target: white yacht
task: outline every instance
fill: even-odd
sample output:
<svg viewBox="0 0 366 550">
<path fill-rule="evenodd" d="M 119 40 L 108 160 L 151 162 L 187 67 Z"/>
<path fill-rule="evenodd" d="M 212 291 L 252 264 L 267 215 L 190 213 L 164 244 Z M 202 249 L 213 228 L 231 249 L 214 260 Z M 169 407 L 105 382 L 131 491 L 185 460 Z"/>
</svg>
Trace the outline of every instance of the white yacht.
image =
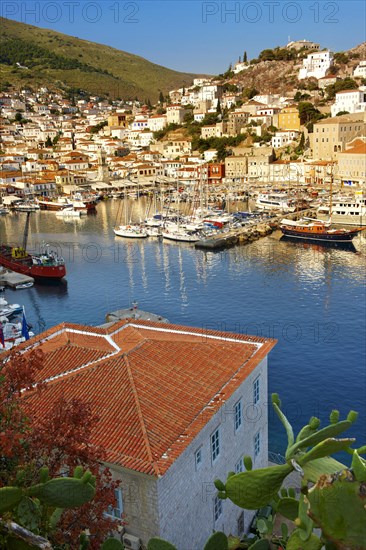
<svg viewBox="0 0 366 550">
<path fill-rule="evenodd" d="M 336 224 L 349 225 L 366 226 L 366 195 L 361 191 L 357 191 L 353 197 L 347 196 L 339 196 L 332 199 L 332 206 L 328 205 L 319 206 L 317 210 L 317 218 L 321 220 L 327 220 L 331 218 L 332 223 Z"/>
<path fill-rule="evenodd" d="M 255 204 L 258 209 L 265 210 L 277 210 L 287 212 L 295 212 L 295 206 L 292 201 L 289 200 L 286 193 L 260 193 L 258 196 Z"/>
</svg>

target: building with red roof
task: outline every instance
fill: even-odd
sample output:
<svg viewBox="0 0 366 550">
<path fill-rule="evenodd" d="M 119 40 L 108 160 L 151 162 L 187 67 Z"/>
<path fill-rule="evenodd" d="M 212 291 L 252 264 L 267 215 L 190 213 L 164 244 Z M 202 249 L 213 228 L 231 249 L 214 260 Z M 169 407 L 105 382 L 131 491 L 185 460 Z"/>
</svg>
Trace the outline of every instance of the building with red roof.
<svg viewBox="0 0 366 550">
<path fill-rule="evenodd" d="M 201 548 L 213 529 L 241 535 L 251 520 L 252 513 L 239 509 L 229 501 L 219 501 L 213 482 L 217 477 L 225 480 L 229 470 L 244 471 L 243 455 L 251 455 L 255 467 L 263 467 L 268 463 L 267 410 L 267 355 L 276 343 L 274 339 L 132 319 L 127 319 L 101 327 L 89 327 L 71 324 L 61 324 L 20 345 L 18 349 L 27 354 L 37 345 L 44 353 L 43 369 L 38 373 L 38 382 L 45 382 L 43 392 L 32 390 L 24 393 L 30 412 L 45 418 L 52 404 L 62 396 L 68 399 L 79 398 L 90 403 L 99 420 L 92 433 L 92 442 L 103 447 L 114 477 L 123 480 L 115 509 L 126 516 L 126 533 L 138 538 L 144 546 L 152 536 L 159 536 L 171 541 L 178 549 Z"/>
</svg>

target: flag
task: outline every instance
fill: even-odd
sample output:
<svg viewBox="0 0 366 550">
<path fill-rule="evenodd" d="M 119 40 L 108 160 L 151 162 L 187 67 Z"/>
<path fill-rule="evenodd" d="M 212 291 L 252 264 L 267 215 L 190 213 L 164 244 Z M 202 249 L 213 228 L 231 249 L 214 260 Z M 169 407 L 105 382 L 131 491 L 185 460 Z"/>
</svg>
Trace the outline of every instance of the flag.
<svg viewBox="0 0 366 550">
<path fill-rule="evenodd" d="M 22 325 L 22 329 L 21 333 L 23 337 L 27 340 L 30 338 L 29 335 L 28 328 L 26 320 L 24 306 L 23 308 L 23 312 Z"/>
<path fill-rule="evenodd" d="M 0 324 L 0 342 L 5 349 L 5 342 L 3 328 Z"/>
</svg>

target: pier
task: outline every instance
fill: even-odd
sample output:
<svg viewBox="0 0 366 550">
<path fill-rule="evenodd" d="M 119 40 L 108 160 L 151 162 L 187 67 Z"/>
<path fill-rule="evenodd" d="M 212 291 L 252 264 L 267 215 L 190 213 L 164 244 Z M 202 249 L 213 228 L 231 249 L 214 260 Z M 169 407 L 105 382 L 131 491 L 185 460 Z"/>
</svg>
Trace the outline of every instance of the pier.
<svg viewBox="0 0 366 550">
<path fill-rule="evenodd" d="M 267 220 L 259 220 L 256 222 L 250 222 L 240 227 L 233 229 L 226 233 L 219 233 L 208 238 L 195 242 L 195 249 L 219 250 L 240 244 L 246 244 L 257 240 L 268 235 L 278 228 L 282 219 L 285 217 L 288 219 L 294 219 L 301 217 L 314 215 L 314 210 L 307 209 L 302 211 L 283 214 L 284 213 L 278 213 Z"/>
<path fill-rule="evenodd" d="M 26 285 L 35 283 L 32 277 L 12 271 L 8 270 L 3 270 L 0 274 L 0 285 L 4 285 L 11 288 L 16 289 L 21 285 Z"/>
</svg>

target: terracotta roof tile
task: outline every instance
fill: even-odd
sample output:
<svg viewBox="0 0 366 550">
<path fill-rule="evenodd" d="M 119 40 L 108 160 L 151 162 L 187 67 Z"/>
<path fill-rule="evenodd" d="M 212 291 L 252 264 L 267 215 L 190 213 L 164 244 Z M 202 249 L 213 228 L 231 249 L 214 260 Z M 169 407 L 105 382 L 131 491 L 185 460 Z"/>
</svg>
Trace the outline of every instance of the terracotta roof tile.
<svg viewBox="0 0 366 550">
<path fill-rule="evenodd" d="M 18 347 L 26 353 L 34 345 L 41 347 L 45 354 L 44 366 L 39 379 L 48 380 L 41 394 L 33 391 L 24 393 L 30 408 L 37 415 L 46 416 L 51 404 L 60 397 L 79 398 L 90 403 L 99 420 L 93 431 L 93 441 L 106 450 L 107 461 L 151 475 L 162 475 L 170 466 L 216 412 L 275 345 L 275 340 L 147 321 L 128 319 L 113 324 L 106 329 L 67 324 L 59 325 Z"/>
</svg>

